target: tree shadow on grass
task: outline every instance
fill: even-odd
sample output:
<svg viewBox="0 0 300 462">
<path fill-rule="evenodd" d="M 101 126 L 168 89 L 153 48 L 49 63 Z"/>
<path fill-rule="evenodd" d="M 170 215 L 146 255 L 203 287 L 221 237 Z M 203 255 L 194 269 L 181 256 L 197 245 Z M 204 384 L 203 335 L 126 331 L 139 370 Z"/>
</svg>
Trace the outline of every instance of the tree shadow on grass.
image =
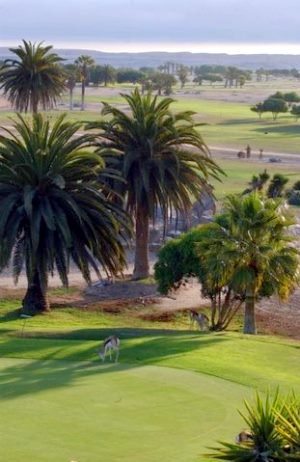
<svg viewBox="0 0 300 462">
<path fill-rule="evenodd" d="M 268 125 L 268 127 L 259 127 L 252 130 L 259 133 L 271 134 L 275 134 L 289 136 L 299 136 L 300 134 L 300 125 L 298 124 L 295 124 L 291 125 L 278 126 L 274 125 Z"/>
<path fill-rule="evenodd" d="M 191 335 L 191 334 L 206 335 L 206 332 L 192 331 L 188 329 L 183 330 L 156 328 L 114 327 L 104 328 L 92 327 L 94 328 L 76 329 L 72 330 L 68 329 L 64 331 L 63 329 L 58 331 L 42 330 L 25 331 L 26 338 L 38 338 L 73 340 L 96 340 L 101 341 L 111 335 L 115 335 L 122 339 L 126 339 L 160 335 L 165 336 L 180 336 L 184 334 Z"/>
<path fill-rule="evenodd" d="M 224 126 L 230 126 L 247 125 L 255 123 L 261 124 L 261 123 L 265 121 L 256 120 L 251 118 L 240 118 L 236 119 L 232 119 L 224 120 L 220 122 L 219 122 L 215 125 Z"/>
<path fill-rule="evenodd" d="M 222 335 L 198 334 L 185 335 L 181 334 L 169 336 L 161 335 L 153 336 L 136 337 L 132 341 L 128 335 L 121 340 L 120 364 L 109 363 L 101 364 L 97 352 L 100 343 L 92 341 L 51 339 L 7 338 L 0 344 L 0 353 L 3 359 L 0 369 L 0 400 L 7 400 L 16 398 L 20 396 L 32 395 L 46 390 L 57 389 L 68 386 L 80 386 L 81 380 L 96 375 L 107 373 L 116 373 L 150 364 L 159 364 L 161 360 L 179 356 L 197 349 L 201 349 L 226 340 Z M 34 359 L 20 359 L 23 357 L 31 357 Z"/>
<path fill-rule="evenodd" d="M 17 308 L 9 311 L 4 314 L 1 314 L 0 319 L 0 324 L 16 320 L 22 320 L 22 318 L 20 316 L 22 312 L 22 310 L 21 308 Z"/>
</svg>

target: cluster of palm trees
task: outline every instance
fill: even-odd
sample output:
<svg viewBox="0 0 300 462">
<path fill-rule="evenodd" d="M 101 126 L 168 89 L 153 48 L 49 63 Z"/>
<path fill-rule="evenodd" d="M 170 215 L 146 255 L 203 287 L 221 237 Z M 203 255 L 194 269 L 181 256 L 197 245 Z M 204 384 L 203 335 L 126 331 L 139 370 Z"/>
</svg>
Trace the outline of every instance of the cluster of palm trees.
<svg viewBox="0 0 300 462">
<path fill-rule="evenodd" d="M 23 45 L 10 50 L 16 57 L 12 59 L 7 59 L 1 67 L 0 82 L 4 94 L 15 108 L 20 111 L 37 113 L 39 107 L 45 110 L 53 107 L 64 91 L 68 89 L 70 94 L 70 110 L 73 110 L 73 92 L 79 78 L 81 86 L 81 110 L 85 110 L 85 90 L 89 77 L 89 70 L 95 64 L 94 59 L 87 55 L 81 55 L 75 60 L 74 65 L 61 66 L 63 59 L 59 57 L 56 53 L 52 52 L 52 46 L 45 46 L 41 43 L 37 44 L 23 40 Z"/>
<path fill-rule="evenodd" d="M 218 331 L 226 329 L 241 306 L 245 303 L 244 333 L 251 334 L 256 333 L 255 307 L 257 300 L 276 294 L 283 300 L 299 285 L 299 254 L 288 231 L 289 227 L 294 221 L 290 213 L 282 204 L 280 199 L 263 198 L 256 191 L 247 195 L 229 196 L 225 202 L 223 213 L 215 216 L 213 222 L 191 230 L 176 240 L 169 242 L 160 250 L 158 260 L 155 266 L 155 274 L 159 284 L 159 290 L 163 293 L 178 287 L 184 279 L 192 275 L 197 277 L 202 286 L 202 296 L 211 301 L 211 329 Z"/>
<path fill-rule="evenodd" d="M 1 67 L 0 78 L 0 86 L 4 94 L 15 108 L 19 111 L 37 113 L 39 107 L 45 110 L 53 107 L 57 100 L 65 89 L 65 76 L 59 64 L 62 60 L 57 54 L 52 52 L 52 46 L 44 46 L 41 44 L 34 44 L 30 42 L 23 41 L 23 46 L 9 50 L 17 57 L 11 59 L 7 59 Z"/>
<path fill-rule="evenodd" d="M 218 178 L 222 171 L 211 159 L 201 136 L 197 130 L 190 112 L 171 114 L 170 107 L 173 101 L 169 98 L 161 101 L 149 94 L 142 96 L 137 89 L 130 96 L 123 95 L 130 109 L 125 113 L 105 103 L 102 114 L 105 118 L 87 127 L 67 121 L 64 116 L 58 118 L 53 126 L 38 110 L 51 108 L 66 84 L 59 66 L 60 59 L 50 48 L 24 41 L 22 46 L 12 50 L 18 58 L 6 61 L 0 72 L 0 87 L 17 110 L 34 112 L 31 121 L 19 115 L 13 127 L 0 136 L 0 232 L 1 238 L 0 267 L 4 268 L 12 260 L 14 277 L 16 281 L 24 265 L 28 280 L 28 289 L 23 302 L 24 310 L 30 312 L 48 310 L 47 291 L 48 275 L 56 269 L 63 283 L 67 284 L 70 261 L 74 262 L 89 283 L 91 267 L 99 274 L 99 263 L 108 274 L 116 274 L 126 265 L 123 244 L 132 234 L 132 217 L 135 221 L 136 247 L 134 278 L 143 278 L 149 275 L 148 253 L 149 221 L 160 207 L 165 220 L 171 207 L 183 212 L 188 209 L 212 176 Z M 82 82 L 84 82 L 88 63 L 85 58 L 77 61 L 82 71 Z"/>
<path fill-rule="evenodd" d="M 70 122 L 63 116 L 57 118 L 53 125 L 37 110 L 52 108 L 67 83 L 59 65 L 61 60 L 49 47 L 24 41 L 22 46 L 12 50 L 17 57 L 6 61 L 0 70 L 0 88 L 18 111 L 32 111 L 33 117 L 31 121 L 19 115 L 11 130 L 3 128 L 0 137 L 0 271 L 11 261 L 16 282 L 24 266 L 28 280 L 28 289 L 23 302 L 24 311 L 35 312 L 49 309 L 47 298 L 48 275 L 57 270 L 63 284 L 67 285 L 69 268 L 71 260 L 79 268 L 87 282 L 91 281 L 90 271 L 92 267 L 100 276 L 99 265 L 109 275 L 117 275 L 126 264 L 124 244 L 135 232 L 136 246 L 133 278 L 140 279 L 149 277 L 148 245 L 150 220 L 155 218 L 159 209 L 166 224 L 171 209 L 185 215 L 207 187 L 210 178 L 219 179 L 223 172 L 212 159 L 194 121 L 192 112 L 171 113 L 172 99 L 140 94 L 137 88 L 129 95 L 122 95 L 128 107 L 125 112 L 103 102 L 102 119 L 83 126 L 78 122 Z M 255 301 L 262 291 L 267 295 L 278 291 L 283 298 L 298 282 L 299 260 L 298 252 L 288 242 L 285 231 L 290 222 L 279 203 L 271 200 L 264 202 L 258 192 L 244 197 L 229 197 L 223 216 L 210 225 L 208 234 L 193 251 L 207 267 L 204 286 L 211 292 L 217 293 L 220 301 L 224 293 L 242 296 L 246 302 L 245 333 L 255 333 Z M 90 61 L 88 56 L 81 56 L 76 63 L 80 70 L 84 106 L 84 88 Z M 169 269 L 161 265 L 161 274 Z"/>
</svg>

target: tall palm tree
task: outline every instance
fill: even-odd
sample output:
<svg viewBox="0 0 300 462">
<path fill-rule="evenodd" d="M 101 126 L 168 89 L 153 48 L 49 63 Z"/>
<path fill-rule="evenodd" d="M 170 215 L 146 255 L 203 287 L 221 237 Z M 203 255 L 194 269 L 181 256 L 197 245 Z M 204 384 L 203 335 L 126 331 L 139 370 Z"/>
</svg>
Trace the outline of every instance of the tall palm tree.
<svg viewBox="0 0 300 462">
<path fill-rule="evenodd" d="M 128 211 L 135 217 L 136 245 L 134 275 L 136 279 L 147 277 L 149 273 L 148 248 L 149 234 L 149 219 L 154 217 L 157 209 L 161 209 L 165 221 L 171 208 L 185 213 L 191 206 L 195 198 L 199 198 L 201 191 L 206 188 L 208 179 L 212 176 L 217 178 L 221 171 L 209 156 L 208 150 L 192 119 L 193 112 L 182 112 L 175 114 L 170 113 L 170 106 L 174 100 L 167 98 L 160 100 L 149 93 L 145 96 L 140 95 L 139 89 L 135 89 L 131 95 L 122 95 L 129 106 L 130 111 L 122 111 L 104 103 L 102 114 L 110 118 L 90 125 L 101 130 L 98 143 L 99 153 L 106 160 L 107 164 L 115 167 L 121 174 L 125 180 L 120 191 L 126 197 Z"/>
<path fill-rule="evenodd" d="M 69 108 L 71 112 L 73 109 L 73 93 L 76 86 L 76 84 L 78 77 L 78 69 L 76 65 L 74 64 L 68 64 L 64 66 L 64 68 L 66 75 L 66 87 L 69 91 Z"/>
<path fill-rule="evenodd" d="M 85 102 L 84 104 L 85 96 L 85 89 L 89 74 L 89 67 L 93 66 L 95 63 L 92 57 L 85 55 L 81 55 L 75 60 L 75 64 L 78 68 L 80 77 L 82 94 L 81 97 L 81 110 L 84 111 L 85 107 Z"/>
<path fill-rule="evenodd" d="M 104 65 L 103 68 L 103 76 L 104 86 L 107 87 L 109 83 L 113 83 L 115 80 L 116 74 L 115 70 L 112 66 L 108 65 Z"/>
<path fill-rule="evenodd" d="M 295 222 L 283 205 L 280 200 L 264 199 L 258 193 L 254 192 L 246 196 L 229 196 L 225 204 L 224 216 L 212 224 L 211 236 L 206 243 L 199 243 L 199 251 L 203 259 L 213 263 L 217 259 L 222 262 L 224 271 L 232 289 L 245 297 L 244 333 L 251 334 L 256 334 L 255 309 L 256 300 L 261 296 L 269 296 L 274 293 L 278 294 L 280 298 L 286 298 L 299 282 L 299 253 L 293 244 L 292 239 L 288 234 L 289 226 Z"/>
<path fill-rule="evenodd" d="M 116 274 L 124 263 L 124 255 L 121 240 L 128 229 L 128 220 L 122 206 L 112 202 L 112 193 L 109 189 L 106 179 L 106 172 L 102 159 L 91 150 L 90 146 L 94 138 L 91 134 L 77 134 L 81 124 L 66 121 L 64 115 L 60 116 L 52 126 L 39 114 L 33 117 L 32 123 L 19 115 L 12 130 L 4 129 L 7 135 L 0 135 L 0 208 L 1 212 L 0 225 L 0 260 L 2 269 L 12 260 L 13 272 L 16 283 L 24 265 L 28 281 L 28 289 L 23 302 L 23 309 L 29 313 L 48 310 L 47 292 L 48 276 L 56 269 L 63 284 L 67 286 L 70 261 L 74 262 L 87 282 L 91 280 L 90 271 L 91 266 L 99 276 L 98 266 L 101 264 L 107 274 Z"/>
<path fill-rule="evenodd" d="M 33 113 L 37 113 L 39 105 L 44 109 L 50 108 L 54 106 L 57 100 L 65 89 L 65 76 L 63 71 L 59 64 L 62 60 L 57 54 L 49 52 L 53 46 L 42 46 L 42 43 L 33 43 L 23 40 L 23 46 L 9 49 L 16 55 L 17 59 L 6 59 L 1 69 L 0 74 L 0 88 L 3 89 L 4 94 L 17 110 L 26 112 L 30 109 Z"/>
</svg>

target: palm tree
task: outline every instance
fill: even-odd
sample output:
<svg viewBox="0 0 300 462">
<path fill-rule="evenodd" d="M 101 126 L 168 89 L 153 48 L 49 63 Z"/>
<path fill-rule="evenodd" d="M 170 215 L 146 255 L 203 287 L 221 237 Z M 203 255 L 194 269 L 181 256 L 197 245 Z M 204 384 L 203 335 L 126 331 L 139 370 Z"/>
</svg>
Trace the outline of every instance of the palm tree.
<svg viewBox="0 0 300 462">
<path fill-rule="evenodd" d="M 65 89 L 65 76 L 63 71 L 59 64 L 62 60 L 56 53 L 49 53 L 53 46 L 42 46 L 42 43 L 34 43 L 23 41 L 23 46 L 9 49 L 17 56 L 17 59 L 6 59 L 1 69 L 0 76 L 0 88 L 3 89 L 4 94 L 18 111 L 26 111 L 31 110 L 34 114 L 37 113 L 39 105 L 44 109 L 50 108 L 54 106 L 57 100 Z"/>
<path fill-rule="evenodd" d="M 104 65 L 103 68 L 103 76 L 104 86 L 107 87 L 109 83 L 113 83 L 115 81 L 115 77 L 116 75 L 115 70 L 112 66 L 108 65 Z"/>
<path fill-rule="evenodd" d="M 267 196 L 273 198 L 278 197 L 282 197 L 284 192 L 284 188 L 287 183 L 288 183 L 289 179 L 289 178 L 280 173 L 278 174 L 274 174 L 274 175 L 269 185 L 267 192 Z"/>
<path fill-rule="evenodd" d="M 81 106 L 81 110 L 84 111 L 85 107 L 84 103 L 85 95 L 85 88 L 86 84 L 89 74 L 89 67 L 93 66 L 95 63 L 92 57 L 85 55 L 81 55 L 75 60 L 75 64 L 78 68 L 80 77 L 82 91 Z"/>
<path fill-rule="evenodd" d="M 64 67 L 66 74 L 66 86 L 69 91 L 69 108 L 71 112 L 73 109 L 73 93 L 76 86 L 76 84 L 78 77 L 78 69 L 76 65 L 74 64 L 69 64 L 64 66 Z"/>
<path fill-rule="evenodd" d="M 256 334 L 255 309 L 255 302 L 259 296 L 269 296 L 274 293 L 278 294 L 280 298 L 286 298 L 299 282 L 299 253 L 292 242 L 292 238 L 288 236 L 288 227 L 295 222 L 279 199 L 264 199 L 254 192 L 246 196 L 230 196 L 226 199 L 224 216 L 212 225 L 212 237 L 203 245 L 199 244 L 199 251 L 204 259 L 214 262 L 214 257 L 222 262 L 230 285 L 236 292 L 245 297 L 245 308 L 244 333 L 251 334 Z"/>
<path fill-rule="evenodd" d="M 210 176 L 217 178 L 221 171 L 209 156 L 208 150 L 192 119 L 193 112 L 182 112 L 175 114 L 170 113 L 170 106 L 174 100 L 167 98 L 160 100 L 149 93 L 145 96 L 140 95 L 139 89 L 135 89 L 131 95 L 122 95 L 129 106 L 130 112 L 124 112 L 104 103 L 102 114 L 110 117 L 109 121 L 105 120 L 90 124 L 90 127 L 101 129 L 98 143 L 100 155 L 104 157 L 108 165 L 114 166 L 122 175 L 125 181 L 120 192 L 127 198 L 127 210 L 135 217 L 136 245 L 134 276 L 135 280 L 149 276 L 148 246 L 149 234 L 149 219 L 155 217 L 156 210 L 160 208 L 165 221 L 171 208 L 185 213 L 191 206 L 194 200 L 199 197 L 202 190 L 206 188 L 208 180 Z"/>
<path fill-rule="evenodd" d="M 259 176 L 253 175 L 251 181 L 249 182 L 249 186 L 244 192 L 243 190 L 243 195 L 248 194 L 254 191 L 256 191 L 261 192 L 268 181 L 270 177 L 270 175 L 268 174 L 266 169 L 261 173 L 257 175 Z"/>
<path fill-rule="evenodd" d="M 181 83 L 181 87 L 182 89 L 187 82 L 188 80 L 189 69 L 185 66 L 181 65 L 179 68 L 178 72 L 177 70 L 177 75 Z"/>
<path fill-rule="evenodd" d="M 28 289 L 23 302 L 23 309 L 27 312 L 39 312 L 49 309 L 47 298 L 48 275 L 56 269 L 63 284 L 67 286 L 70 261 L 74 262 L 88 283 L 91 279 L 90 270 L 91 266 L 100 275 L 98 267 L 100 263 L 107 274 L 116 274 L 124 263 L 124 255 L 121 240 L 128 228 L 128 221 L 122 207 L 112 201 L 110 192 L 106 179 L 106 172 L 102 159 L 91 150 L 90 146 L 94 138 L 91 134 L 78 135 L 79 124 L 66 121 L 64 115 L 60 116 L 51 127 L 48 121 L 39 114 L 33 117 L 32 123 L 19 116 L 12 130 L 5 129 L 6 135 L 0 135 L 0 208 L 1 212 L 0 227 L 0 254 L 1 270 L 12 261 L 13 273 L 16 283 L 24 265 L 28 281 Z"/>
<path fill-rule="evenodd" d="M 66 85 L 69 90 L 69 108 L 71 112 L 73 109 L 73 93 L 74 89 L 76 86 L 76 77 L 73 75 L 69 75 L 69 76 L 66 82 Z"/>
</svg>

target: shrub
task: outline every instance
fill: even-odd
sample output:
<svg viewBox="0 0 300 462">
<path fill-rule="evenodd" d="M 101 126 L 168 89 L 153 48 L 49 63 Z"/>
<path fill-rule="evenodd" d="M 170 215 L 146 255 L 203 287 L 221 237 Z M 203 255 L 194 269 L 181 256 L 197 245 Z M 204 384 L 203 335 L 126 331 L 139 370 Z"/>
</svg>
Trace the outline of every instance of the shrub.
<svg viewBox="0 0 300 462">
<path fill-rule="evenodd" d="M 296 182 L 295 183 L 292 188 L 294 190 L 300 190 L 300 180 Z"/>
<path fill-rule="evenodd" d="M 293 393 L 291 393 L 285 397 L 280 397 L 278 390 L 272 399 L 268 393 L 264 401 L 257 393 L 255 401 L 252 405 L 245 401 L 246 414 L 240 413 L 248 427 L 248 430 L 244 430 L 236 436 L 236 443 L 230 443 L 220 442 L 221 446 L 216 448 L 212 448 L 215 452 L 208 455 L 215 459 L 239 462 L 278 462 L 299 461 L 300 451 L 300 440 L 299 436 L 300 426 L 300 404 Z"/>
<path fill-rule="evenodd" d="M 294 190 L 289 193 L 288 203 L 291 205 L 300 206 L 300 190 Z"/>
</svg>

